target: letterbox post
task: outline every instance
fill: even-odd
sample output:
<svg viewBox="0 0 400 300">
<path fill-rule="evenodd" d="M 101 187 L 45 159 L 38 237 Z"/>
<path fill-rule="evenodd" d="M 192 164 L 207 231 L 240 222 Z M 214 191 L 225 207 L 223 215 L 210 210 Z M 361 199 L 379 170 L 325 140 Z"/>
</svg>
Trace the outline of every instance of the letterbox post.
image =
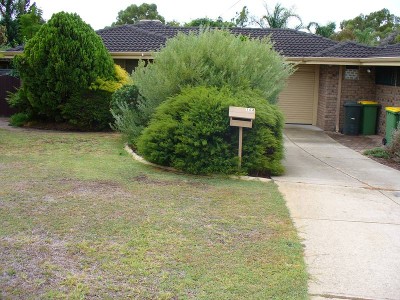
<svg viewBox="0 0 400 300">
<path fill-rule="evenodd" d="M 243 131 L 243 127 L 250 128 L 252 128 L 252 122 L 255 118 L 255 109 L 253 108 L 236 107 L 230 106 L 229 108 L 230 126 L 240 127 L 239 128 L 239 145 L 238 154 L 239 160 L 238 165 L 239 169 L 241 168 L 242 158 L 242 149 Z"/>
<path fill-rule="evenodd" d="M 239 160 L 239 164 L 238 162 L 239 169 L 241 168 L 242 156 L 242 147 L 243 131 L 243 127 L 239 127 L 239 147 L 238 152 Z"/>
</svg>

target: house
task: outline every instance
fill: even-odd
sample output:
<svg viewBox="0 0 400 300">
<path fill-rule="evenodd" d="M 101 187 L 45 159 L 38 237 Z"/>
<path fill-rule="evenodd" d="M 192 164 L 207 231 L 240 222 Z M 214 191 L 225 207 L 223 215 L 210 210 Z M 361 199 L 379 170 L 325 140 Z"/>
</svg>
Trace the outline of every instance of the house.
<svg viewBox="0 0 400 300">
<path fill-rule="evenodd" d="M 284 113 L 287 123 L 310 124 L 317 126 L 326 131 L 340 131 L 343 126 L 343 105 L 345 100 L 377 100 L 383 107 L 390 106 L 400 106 L 400 44 L 372 47 L 350 42 L 338 42 L 319 36 L 289 29 L 235 28 L 230 28 L 230 33 L 244 35 L 254 38 L 260 38 L 270 36 L 274 44 L 274 49 L 286 57 L 287 61 L 295 63 L 298 70 L 288 79 L 287 86 L 280 95 L 278 104 Z M 124 25 L 105 29 L 97 31 L 116 63 L 130 72 L 136 67 L 140 59 L 151 60 L 154 53 L 164 46 L 167 40 L 175 36 L 180 32 L 186 33 L 200 30 L 196 28 L 172 27 L 164 25 L 158 21 L 145 21 L 132 25 Z M 384 134 L 385 126 L 385 110 L 381 109 L 379 117 L 378 132 Z M 5 53 L 5 57 L 12 57 L 22 50 L 18 48 L 11 49 Z"/>
</svg>

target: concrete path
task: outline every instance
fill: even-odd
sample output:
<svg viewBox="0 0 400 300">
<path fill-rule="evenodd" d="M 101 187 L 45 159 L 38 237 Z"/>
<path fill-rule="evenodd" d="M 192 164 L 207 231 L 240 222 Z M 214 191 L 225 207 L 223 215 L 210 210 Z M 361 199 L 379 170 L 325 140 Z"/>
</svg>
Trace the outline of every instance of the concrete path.
<svg viewBox="0 0 400 300">
<path fill-rule="evenodd" d="M 311 278 L 309 284 L 310 299 L 351 299 L 355 300 L 376 299 L 400 299 L 400 172 L 369 159 L 356 152 L 337 143 L 317 128 L 310 126 L 288 126 L 285 130 L 286 159 L 285 160 L 286 172 L 284 176 L 274 178 L 280 190 L 284 194 L 293 219 L 300 235 L 304 240 L 306 261 Z"/>
</svg>

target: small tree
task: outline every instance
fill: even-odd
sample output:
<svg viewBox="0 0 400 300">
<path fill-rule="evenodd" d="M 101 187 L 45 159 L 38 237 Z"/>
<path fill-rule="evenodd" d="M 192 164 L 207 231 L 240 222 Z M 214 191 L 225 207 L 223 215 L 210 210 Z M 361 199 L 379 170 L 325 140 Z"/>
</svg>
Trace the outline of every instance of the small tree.
<svg viewBox="0 0 400 300">
<path fill-rule="evenodd" d="M 103 80 L 115 80 L 114 64 L 101 39 L 88 24 L 87 24 L 76 14 L 61 12 L 53 15 L 47 24 L 42 25 L 37 34 L 26 44 L 23 55 L 16 57 L 15 62 L 23 83 L 22 87 L 31 106 L 33 111 L 37 116 L 51 120 L 63 121 L 62 112 L 65 105 L 74 97 L 90 87 L 99 78 Z"/>
</svg>

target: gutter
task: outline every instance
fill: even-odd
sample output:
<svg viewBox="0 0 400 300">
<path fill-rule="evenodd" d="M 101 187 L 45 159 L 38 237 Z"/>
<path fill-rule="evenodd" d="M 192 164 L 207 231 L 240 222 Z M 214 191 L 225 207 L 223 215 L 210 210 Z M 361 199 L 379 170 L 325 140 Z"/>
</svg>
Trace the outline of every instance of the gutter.
<svg viewBox="0 0 400 300">
<path fill-rule="evenodd" d="M 400 66 L 400 57 L 381 57 L 359 58 L 352 58 L 330 57 L 286 57 L 286 61 L 298 64 L 326 65 L 345 65 L 368 66 Z M 113 59 L 154 59 L 154 52 L 109 52 Z M 3 59 L 12 59 L 14 56 L 22 53 L 22 51 L 2 51 Z"/>
<path fill-rule="evenodd" d="M 305 64 L 322 65 L 320 64 L 329 65 L 347 65 L 368 66 L 400 66 L 400 57 L 381 57 L 359 58 L 351 58 L 329 57 L 286 57 L 287 61 L 292 62 L 299 64 Z"/>
<path fill-rule="evenodd" d="M 154 59 L 154 52 L 109 52 L 112 58 L 115 59 Z"/>
<path fill-rule="evenodd" d="M 0 54 L 3 54 L 2 59 L 13 59 L 16 55 L 24 53 L 21 51 L 0 51 Z"/>
<path fill-rule="evenodd" d="M 154 59 L 154 52 L 109 52 L 112 58 L 115 59 Z M 1 54 L 3 54 L 3 59 L 13 59 L 15 56 L 23 53 L 23 51 L 0 51 Z"/>
</svg>

